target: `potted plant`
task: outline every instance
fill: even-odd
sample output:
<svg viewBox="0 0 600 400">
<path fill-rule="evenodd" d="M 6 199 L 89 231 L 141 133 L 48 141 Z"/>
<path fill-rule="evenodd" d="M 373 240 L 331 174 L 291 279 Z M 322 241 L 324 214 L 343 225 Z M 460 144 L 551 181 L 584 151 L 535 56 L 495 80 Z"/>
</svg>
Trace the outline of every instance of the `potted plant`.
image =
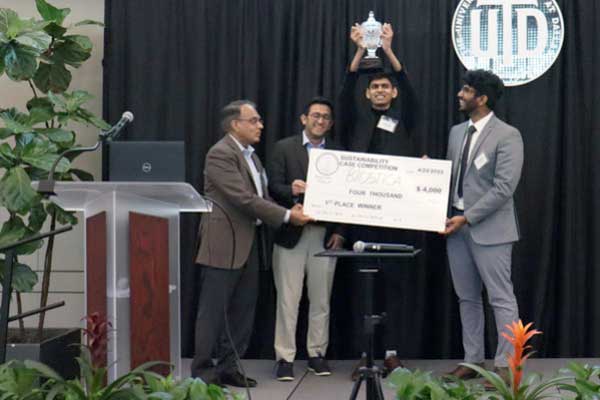
<svg viewBox="0 0 600 400">
<path fill-rule="evenodd" d="M 85 318 L 89 327 L 83 331 L 87 339 L 87 345 L 82 345 L 82 355 L 76 359 L 80 370 L 80 378 L 66 379 L 47 365 L 34 361 L 12 361 L 0 366 L 0 399 L 17 399 L 40 400 L 46 399 L 67 400 L 105 400 L 134 399 L 141 400 L 150 399 L 193 400 L 242 400 L 243 396 L 215 385 L 208 385 L 198 378 L 189 378 L 179 381 L 170 376 L 164 377 L 149 370 L 152 366 L 163 365 L 163 362 L 149 362 L 119 377 L 109 384 L 106 383 L 107 371 L 104 365 L 108 332 L 111 328 L 105 317 L 95 313 Z"/>
<path fill-rule="evenodd" d="M 510 383 L 506 383 L 499 375 L 473 364 L 465 363 L 462 364 L 476 371 L 495 387 L 497 394 L 489 396 L 490 399 L 519 400 L 532 400 L 546 398 L 550 397 L 549 394 L 563 383 L 570 378 L 563 376 L 558 376 L 543 382 L 541 374 L 531 374 L 523 380 L 524 365 L 526 360 L 531 356 L 532 352 L 524 353 L 532 347 L 526 344 L 532 337 L 542 332 L 531 328 L 532 322 L 524 326 L 520 319 L 519 321 L 505 326 L 513 336 L 511 336 L 504 332 L 501 334 L 513 345 L 513 353 L 508 356 Z"/>
<path fill-rule="evenodd" d="M 388 377 L 389 385 L 395 389 L 397 399 L 402 400 L 439 400 L 444 399 L 467 400 L 478 400 L 484 393 L 482 385 L 470 385 L 458 380 L 449 382 L 438 379 L 432 376 L 431 372 L 413 371 L 403 368 L 398 368 Z"/>
<path fill-rule="evenodd" d="M 61 152 L 76 146 L 76 134 L 71 126 L 72 122 L 84 123 L 104 130 L 110 126 L 84 107 L 92 97 L 88 92 L 80 90 L 70 90 L 72 75 L 71 71 L 80 67 L 90 56 L 93 42 L 86 36 L 69 33 L 76 26 L 100 23 L 88 19 L 68 26 L 63 23 L 70 12 L 69 8 L 58 9 L 45 0 L 35 0 L 41 19 L 21 19 L 17 13 L 9 9 L 0 8 L 0 75 L 5 74 L 12 80 L 28 86 L 31 90 L 32 96 L 22 111 L 16 107 L 0 110 L 0 206 L 8 212 L 8 220 L 1 221 L 0 236 L 0 245 L 5 245 L 37 234 L 48 219 L 51 231 L 59 224 L 75 224 L 77 220 L 73 214 L 65 211 L 32 189 L 30 182 L 46 178 L 53 163 L 58 159 Z M 29 266 L 17 260 L 14 270 L 13 284 L 19 313 L 23 311 L 21 293 L 31 291 L 39 279 Z M 73 155 L 58 162 L 55 178 L 59 180 L 93 180 L 92 174 L 72 167 Z M 54 240 L 50 238 L 46 247 L 43 266 L 40 307 L 47 306 L 50 274 L 52 267 Z M 15 340 L 29 340 L 34 339 L 43 344 L 49 342 L 44 330 L 45 315 L 41 312 L 37 331 L 27 332 L 21 320 L 19 334 L 11 336 Z M 17 256 L 31 254 L 42 247 L 42 242 L 37 242 L 18 248 Z M 4 271 L 4 255 L 0 255 L 0 271 Z M 79 337 L 79 331 L 72 331 L 71 338 Z M 40 355 L 41 359 L 50 361 L 53 356 L 49 358 Z M 9 353 L 16 348 L 9 346 Z M 15 357 L 14 352 L 8 356 Z"/>
<path fill-rule="evenodd" d="M 12 361 L 0 366 L 0 398 L 7 399 L 16 399 L 39 400 L 47 399 L 64 400 L 144 400 L 148 399 L 195 400 L 242 400 L 245 396 L 212 384 L 208 385 L 198 378 L 189 378 L 179 381 L 170 376 L 164 377 L 147 370 L 158 363 L 148 363 L 138 367 L 109 384 L 104 383 L 102 372 L 96 369 L 90 362 L 89 351 L 82 351 L 82 357 L 78 359 L 81 370 L 81 379 L 65 379 L 45 364 L 33 361 Z"/>
<path fill-rule="evenodd" d="M 572 376 L 573 382 L 571 383 L 561 383 L 558 387 L 562 390 L 572 393 L 575 396 L 565 396 L 577 400 L 591 400 L 600 399 L 600 365 L 593 366 L 586 364 L 581 364 L 573 362 L 568 364 L 567 368 L 561 369 L 561 373 Z"/>
<path fill-rule="evenodd" d="M 508 356 L 510 382 L 506 382 L 497 374 L 473 364 L 466 363 L 462 364 L 476 371 L 486 380 L 494 386 L 495 391 L 486 393 L 480 384 L 469 384 L 456 379 L 449 382 L 432 376 L 431 372 L 411 371 L 404 369 L 396 369 L 389 377 L 390 384 L 396 391 L 396 399 L 401 400 L 420 400 L 453 399 L 474 400 L 478 399 L 501 400 L 531 400 L 549 398 L 559 398 L 583 400 L 591 400 L 600 399 L 600 366 L 593 366 L 570 363 L 567 369 L 560 369 L 560 375 L 545 381 L 540 374 L 530 374 L 524 377 L 524 364 L 532 353 L 527 351 L 531 348 L 527 343 L 531 338 L 541 332 L 531 328 L 532 324 L 523 325 L 520 320 L 506 327 L 511 334 L 503 333 L 504 337 L 513 345 L 513 353 Z M 559 394 L 561 390 L 569 393 L 565 395 Z"/>
</svg>

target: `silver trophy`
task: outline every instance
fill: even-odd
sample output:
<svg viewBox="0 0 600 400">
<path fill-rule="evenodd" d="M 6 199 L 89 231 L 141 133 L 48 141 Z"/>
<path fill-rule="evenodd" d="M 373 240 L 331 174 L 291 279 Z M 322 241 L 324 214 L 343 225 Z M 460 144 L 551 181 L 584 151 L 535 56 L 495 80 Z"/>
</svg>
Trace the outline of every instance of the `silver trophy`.
<svg viewBox="0 0 600 400">
<path fill-rule="evenodd" d="M 374 11 L 370 11 L 369 14 L 368 19 L 361 24 L 361 28 L 363 36 L 363 45 L 367 51 L 367 55 L 361 60 L 360 69 L 378 69 L 382 67 L 382 61 L 376 54 L 377 49 L 382 46 L 381 45 L 382 24 L 374 18 Z"/>
</svg>

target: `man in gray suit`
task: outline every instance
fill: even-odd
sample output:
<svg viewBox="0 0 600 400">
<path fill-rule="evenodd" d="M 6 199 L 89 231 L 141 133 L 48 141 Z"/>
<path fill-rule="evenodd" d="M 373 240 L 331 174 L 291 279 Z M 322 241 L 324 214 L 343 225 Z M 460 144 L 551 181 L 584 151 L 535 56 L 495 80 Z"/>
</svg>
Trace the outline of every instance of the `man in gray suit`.
<svg viewBox="0 0 600 400">
<path fill-rule="evenodd" d="M 523 162 L 523 143 L 519 131 L 501 120 L 494 115 L 493 109 L 504 88 L 501 79 L 489 71 L 475 70 L 466 72 L 462 89 L 458 93 L 460 110 L 469 116 L 469 120 L 453 127 L 450 132 L 447 156 L 453 163 L 450 204 L 452 209 L 443 234 L 447 236 L 447 250 L 453 283 L 459 301 L 465 362 L 484 365 L 484 315 L 482 297 L 482 284 L 486 289 L 490 303 L 493 308 L 498 335 L 498 345 L 494 361 L 495 371 L 504 378 L 508 377 L 506 353 L 510 351 L 510 343 L 499 334 L 505 330 L 505 325 L 518 320 L 518 308 L 511 279 L 511 256 L 513 243 L 520 239 L 513 197 L 520 179 Z M 476 372 L 463 366 L 459 366 L 449 374 L 461 379 L 471 379 L 477 376 Z"/>
<path fill-rule="evenodd" d="M 260 141 L 263 123 L 253 103 L 245 100 L 231 102 L 222 110 L 221 127 L 226 135 L 207 152 L 204 172 L 206 196 L 216 202 L 213 211 L 203 217 L 200 227 L 200 248 L 195 262 L 201 266 L 200 279 L 200 292 L 195 333 L 195 355 L 191 367 L 191 376 L 202 378 L 206 383 L 225 384 L 236 386 L 256 386 L 256 381 L 243 375 L 237 368 L 235 352 L 241 356 L 245 353 L 251 336 L 258 290 L 258 264 L 264 263 L 265 250 L 262 228 L 266 224 L 276 228 L 285 223 L 303 225 L 313 220 L 303 214 L 301 204 L 288 209 L 274 203 L 268 194 L 266 174 L 262 165 L 252 146 Z M 231 336 L 236 352 L 232 346 L 224 330 L 226 321 L 229 325 Z M 213 364 L 213 355 L 218 360 Z"/>
</svg>

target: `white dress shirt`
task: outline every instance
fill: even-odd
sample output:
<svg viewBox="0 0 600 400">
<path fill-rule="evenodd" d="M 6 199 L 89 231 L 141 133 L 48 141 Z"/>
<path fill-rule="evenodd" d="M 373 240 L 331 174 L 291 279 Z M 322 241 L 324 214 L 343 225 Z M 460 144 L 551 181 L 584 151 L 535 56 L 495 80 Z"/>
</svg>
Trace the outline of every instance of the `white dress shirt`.
<svg viewBox="0 0 600 400">
<path fill-rule="evenodd" d="M 475 123 L 470 119 L 468 124 L 467 131 L 470 126 L 475 125 L 476 130 L 472 135 L 469 150 L 469 159 L 466 161 L 468 166 L 474 155 L 473 150 L 475 145 L 481 133 L 487 124 L 494 114 L 493 111 L 482 118 Z M 464 201 L 462 197 L 458 197 L 458 181 L 454 188 L 453 201 L 453 207 L 460 210 L 464 210 Z M 466 143 L 467 135 L 465 135 L 462 146 L 463 150 L 461 153 L 461 159 L 464 152 L 464 147 Z M 460 167 L 457 170 L 457 176 L 460 176 L 461 163 L 459 158 L 458 162 Z"/>
<path fill-rule="evenodd" d="M 255 187 L 258 195 L 264 198 L 264 194 L 262 182 L 263 174 L 264 176 L 264 181 L 266 184 L 266 175 L 263 169 L 261 176 L 252 158 L 252 154 L 255 152 L 254 148 L 250 145 L 244 147 L 234 136 L 230 134 L 230 136 L 234 141 L 241 151 L 250 169 Z M 291 214 L 290 210 L 286 210 L 284 218 L 284 223 L 288 223 Z M 257 219 L 256 224 L 260 226 L 263 222 L 259 219 Z"/>
</svg>

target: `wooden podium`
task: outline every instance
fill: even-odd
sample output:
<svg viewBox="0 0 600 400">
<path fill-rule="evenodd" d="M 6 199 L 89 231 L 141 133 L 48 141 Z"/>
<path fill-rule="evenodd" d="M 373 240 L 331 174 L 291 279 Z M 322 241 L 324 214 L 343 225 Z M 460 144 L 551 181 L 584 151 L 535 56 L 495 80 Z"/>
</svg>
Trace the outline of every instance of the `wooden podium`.
<svg viewBox="0 0 600 400">
<path fill-rule="evenodd" d="M 148 182 L 56 182 L 54 201 L 67 211 L 83 211 L 85 227 L 85 307 L 87 315 L 97 312 L 107 316 L 112 325 L 113 330 L 109 335 L 107 358 L 108 380 L 113 381 L 123 374 L 147 361 L 165 361 L 174 365 L 173 375 L 181 377 L 180 281 L 179 212 L 211 212 L 211 204 L 200 196 L 191 185 L 186 183 Z"/>
</svg>

